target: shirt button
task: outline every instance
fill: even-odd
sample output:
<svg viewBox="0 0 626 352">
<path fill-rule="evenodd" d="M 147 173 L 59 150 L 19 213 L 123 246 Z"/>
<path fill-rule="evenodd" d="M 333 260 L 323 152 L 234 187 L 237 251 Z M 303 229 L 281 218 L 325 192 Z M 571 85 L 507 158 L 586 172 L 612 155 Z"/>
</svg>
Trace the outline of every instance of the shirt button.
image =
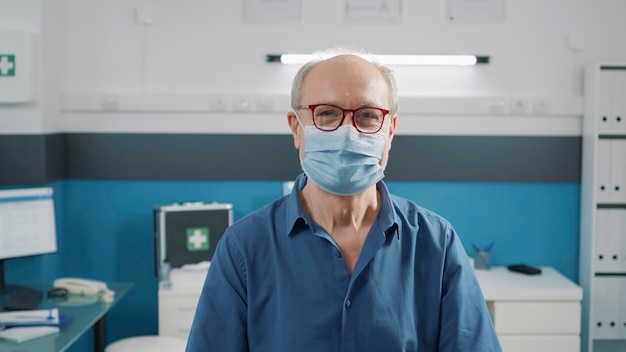
<svg viewBox="0 0 626 352">
<path fill-rule="evenodd" d="M 351 306 L 351 300 L 347 299 L 349 300 L 346 300 L 345 304 L 345 308 L 350 308 Z"/>
<path fill-rule="evenodd" d="M 337 258 L 341 258 L 342 256 L 340 251 L 336 251 L 335 254 L 335 255 Z"/>
</svg>

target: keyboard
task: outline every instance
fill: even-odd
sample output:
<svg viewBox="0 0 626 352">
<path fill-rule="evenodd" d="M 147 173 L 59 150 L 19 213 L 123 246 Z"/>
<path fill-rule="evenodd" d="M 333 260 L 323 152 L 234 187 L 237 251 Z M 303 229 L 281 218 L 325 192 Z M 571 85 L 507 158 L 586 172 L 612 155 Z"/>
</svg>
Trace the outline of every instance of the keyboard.
<svg viewBox="0 0 626 352">
<path fill-rule="evenodd" d="M 43 296 L 43 290 L 27 288 L 19 288 L 14 291 L 9 299 L 4 303 L 4 309 L 8 311 L 11 310 L 30 310 L 37 309 L 42 300 Z"/>
</svg>

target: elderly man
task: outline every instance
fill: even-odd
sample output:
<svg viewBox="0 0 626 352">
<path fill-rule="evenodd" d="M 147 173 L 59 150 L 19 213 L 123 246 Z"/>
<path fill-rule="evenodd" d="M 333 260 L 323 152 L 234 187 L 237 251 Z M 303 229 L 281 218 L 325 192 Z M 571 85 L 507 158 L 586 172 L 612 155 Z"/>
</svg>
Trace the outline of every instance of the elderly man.
<svg viewBox="0 0 626 352">
<path fill-rule="evenodd" d="M 397 123 L 397 97 L 395 81 L 391 69 L 354 54 L 343 54 L 305 64 L 295 76 L 292 91 L 292 110 L 287 117 L 304 172 L 296 180 L 292 193 L 243 218 L 227 229 L 218 246 L 199 301 L 186 351 L 262 351 L 273 352 L 318 351 L 322 352 L 347 351 L 465 351 L 478 352 L 501 351 L 482 293 L 459 238 L 450 223 L 438 215 L 390 193 L 382 180 Z"/>
</svg>

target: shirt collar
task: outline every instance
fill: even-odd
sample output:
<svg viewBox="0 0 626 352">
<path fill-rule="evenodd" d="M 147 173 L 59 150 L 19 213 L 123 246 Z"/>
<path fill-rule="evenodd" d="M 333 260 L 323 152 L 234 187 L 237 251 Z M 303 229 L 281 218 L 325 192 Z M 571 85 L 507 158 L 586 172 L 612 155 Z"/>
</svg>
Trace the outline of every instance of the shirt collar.
<svg viewBox="0 0 626 352">
<path fill-rule="evenodd" d="M 286 214 L 285 233 L 289 236 L 296 233 L 303 227 L 307 226 L 312 223 L 308 218 L 303 209 L 299 199 L 298 194 L 306 184 L 307 180 L 306 174 L 302 173 L 296 178 L 291 192 L 288 196 Z M 381 179 L 376 185 L 377 189 L 381 195 L 381 209 L 377 221 L 387 237 L 395 233 L 399 240 L 399 223 L 390 194 L 387 187 Z"/>
<path fill-rule="evenodd" d="M 395 233 L 397 238 L 399 239 L 399 223 L 392 199 L 388 189 L 385 183 L 381 179 L 376 185 L 377 189 L 381 195 L 381 207 L 379 215 L 377 220 L 379 223 L 380 227 L 384 232 L 387 237 L 391 236 Z"/>
<path fill-rule="evenodd" d="M 287 196 L 286 223 L 285 233 L 289 236 L 296 233 L 302 226 L 306 226 L 308 219 L 302 208 L 298 195 L 298 194 L 306 184 L 307 178 L 305 174 L 301 173 L 295 180 L 291 193 Z"/>
</svg>

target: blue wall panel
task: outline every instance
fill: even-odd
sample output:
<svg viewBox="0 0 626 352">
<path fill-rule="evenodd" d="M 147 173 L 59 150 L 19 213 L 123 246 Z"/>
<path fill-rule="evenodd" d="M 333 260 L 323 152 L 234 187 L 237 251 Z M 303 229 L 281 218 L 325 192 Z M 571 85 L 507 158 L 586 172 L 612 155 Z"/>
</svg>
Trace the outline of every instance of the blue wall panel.
<svg viewBox="0 0 626 352">
<path fill-rule="evenodd" d="M 451 222 L 459 234 L 469 255 L 472 256 L 472 244 L 482 247 L 494 242 L 492 253 L 492 265 L 506 265 L 516 263 L 553 267 L 572 280 L 577 281 L 578 270 L 579 222 L 579 193 L 580 187 L 578 183 L 482 183 L 388 182 L 390 190 L 440 214 Z"/>
</svg>

